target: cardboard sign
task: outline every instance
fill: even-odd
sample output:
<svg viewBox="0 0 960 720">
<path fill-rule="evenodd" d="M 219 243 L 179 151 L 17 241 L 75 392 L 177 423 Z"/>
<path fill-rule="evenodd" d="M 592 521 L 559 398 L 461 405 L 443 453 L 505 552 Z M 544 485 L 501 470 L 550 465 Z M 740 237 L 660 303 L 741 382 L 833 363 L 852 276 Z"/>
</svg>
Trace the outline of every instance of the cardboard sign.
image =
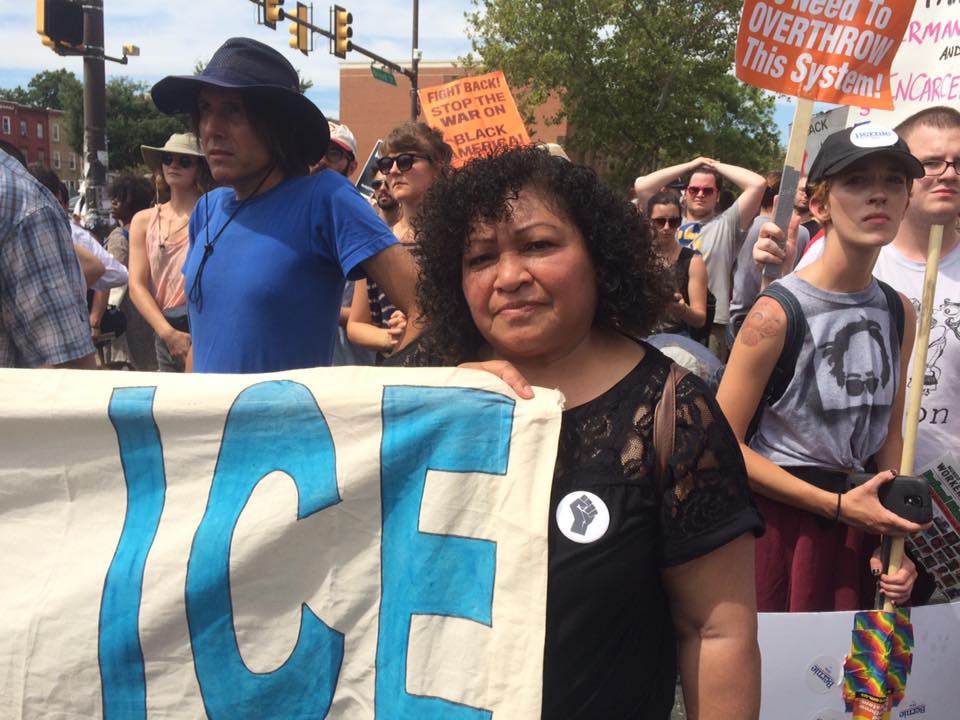
<svg viewBox="0 0 960 720">
<path fill-rule="evenodd" d="M 453 165 L 458 168 L 471 159 L 484 156 L 499 147 L 528 145 L 531 141 L 502 71 L 497 71 L 486 75 L 467 77 L 437 86 L 419 89 L 419 96 L 425 119 L 430 126 L 442 130 L 445 140 L 453 149 Z"/>
<path fill-rule="evenodd" d="M 488 720 L 493 717 L 535 720 L 540 717 L 550 491 L 560 423 L 560 394 L 539 388 L 533 401 L 514 402 L 492 375 L 470 371 L 335 368 L 256 376 L 0 370 L 0 718 L 26 718 L 370 718 Z"/>
<path fill-rule="evenodd" d="M 899 51 L 891 69 L 891 81 L 894 110 L 886 112 L 865 107 L 850 119 L 856 122 L 869 120 L 893 127 L 914 113 L 927 107 L 941 105 L 956 107 L 960 104 L 960 8 L 957 3 L 921 0 L 916 3 Z"/>
<path fill-rule="evenodd" d="M 848 106 L 845 106 L 814 114 L 811 119 L 805 149 L 805 154 L 801 173 L 809 171 L 818 154 L 823 143 L 828 136 L 847 127 L 847 118 L 856 111 Z"/>
<path fill-rule="evenodd" d="M 912 9 L 911 4 L 900 0 L 747 0 L 744 5 L 736 51 L 736 76 L 744 82 L 776 92 L 816 101 L 888 109 L 894 107 L 890 90 L 890 68 L 907 25 Z"/>
<path fill-rule="evenodd" d="M 380 156 L 380 150 L 382 143 L 382 139 L 378 139 L 369 155 L 357 180 L 355 186 L 359 192 L 369 199 L 371 199 L 374 193 L 372 183 L 377 172 L 376 163 Z"/>
<path fill-rule="evenodd" d="M 851 634 L 855 612 L 832 612 L 828 613 L 760 613 L 758 635 L 762 658 L 761 720 L 852 720 L 843 700 L 844 659 L 851 649 Z M 905 695 L 889 716 L 893 720 L 939 720 L 956 717 L 960 694 L 956 680 L 960 657 L 960 602 L 913 608 L 910 614 L 914 633 L 913 666 L 906 683 Z"/>
</svg>

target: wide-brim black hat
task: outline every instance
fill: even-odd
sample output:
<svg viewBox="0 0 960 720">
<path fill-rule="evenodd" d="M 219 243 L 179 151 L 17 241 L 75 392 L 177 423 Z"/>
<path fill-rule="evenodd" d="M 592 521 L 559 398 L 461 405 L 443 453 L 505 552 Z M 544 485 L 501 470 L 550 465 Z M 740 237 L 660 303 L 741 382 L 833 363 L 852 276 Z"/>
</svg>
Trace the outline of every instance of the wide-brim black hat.
<svg viewBox="0 0 960 720">
<path fill-rule="evenodd" d="M 154 103 L 161 112 L 167 114 L 191 113 L 196 109 L 197 95 L 203 86 L 252 91 L 268 110 L 282 116 L 285 131 L 299 134 L 306 160 L 310 164 L 317 162 L 326 152 L 329 141 L 329 129 L 327 120 L 319 108 L 299 91 L 299 76 L 289 61 L 274 49 L 258 41 L 247 38 L 230 38 L 218 49 L 199 75 L 167 76 L 152 86 L 151 93 Z"/>
<path fill-rule="evenodd" d="M 912 155 L 906 142 L 890 129 L 872 122 L 867 122 L 833 133 L 825 139 L 816 157 L 808 175 L 808 186 L 821 180 L 838 174 L 862 158 L 879 154 L 888 157 L 899 165 L 909 178 L 916 179 L 924 176 L 924 168 L 918 159 Z"/>
</svg>

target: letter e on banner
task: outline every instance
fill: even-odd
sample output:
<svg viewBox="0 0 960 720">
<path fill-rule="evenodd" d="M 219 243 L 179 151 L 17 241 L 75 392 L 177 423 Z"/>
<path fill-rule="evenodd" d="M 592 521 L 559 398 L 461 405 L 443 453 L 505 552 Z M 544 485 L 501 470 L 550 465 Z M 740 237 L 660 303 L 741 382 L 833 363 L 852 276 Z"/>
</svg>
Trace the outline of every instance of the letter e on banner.
<svg viewBox="0 0 960 720">
<path fill-rule="evenodd" d="M 786 3 L 781 0 L 745 0 L 737 43 L 735 64 L 736 76 L 743 82 L 772 91 L 809 100 L 891 110 L 893 106 L 890 77 L 892 64 L 909 22 L 913 4 L 899 0 L 833 0 L 829 2 L 798 2 Z"/>
</svg>

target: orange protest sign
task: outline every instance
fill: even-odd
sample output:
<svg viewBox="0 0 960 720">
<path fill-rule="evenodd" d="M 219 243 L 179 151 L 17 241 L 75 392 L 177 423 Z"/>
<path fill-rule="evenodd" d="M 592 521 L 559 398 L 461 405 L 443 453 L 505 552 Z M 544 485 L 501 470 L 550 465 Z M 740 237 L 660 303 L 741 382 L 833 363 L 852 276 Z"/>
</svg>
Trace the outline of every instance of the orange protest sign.
<svg viewBox="0 0 960 720">
<path fill-rule="evenodd" d="M 883 109 L 893 109 L 890 85 L 890 68 L 906 29 L 913 9 L 913 3 L 902 0 L 745 0 L 736 51 L 736 76 L 743 81 L 768 90 L 817 101 Z"/>
<path fill-rule="evenodd" d="M 462 78 L 442 85 L 419 89 L 419 98 L 428 124 L 442 131 L 445 140 L 453 149 L 453 165 L 458 167 L 473 158 L 485 155 L 497 147 L 528 145 L 530 140 L 502 71 L 497 71 L 485 75 Z"/>
</svg>

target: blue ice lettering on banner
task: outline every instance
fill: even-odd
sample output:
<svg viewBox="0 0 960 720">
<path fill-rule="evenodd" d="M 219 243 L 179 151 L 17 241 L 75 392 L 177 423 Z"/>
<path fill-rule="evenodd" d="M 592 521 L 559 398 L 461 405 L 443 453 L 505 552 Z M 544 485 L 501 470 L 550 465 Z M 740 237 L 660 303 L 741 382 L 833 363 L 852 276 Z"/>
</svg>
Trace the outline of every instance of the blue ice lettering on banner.
<svg viewBox="0 0 960 720">
<path fill-rule="evenodd" d="M 229 556 L 232 537 L 240 515 L 259 481 L 275 469 L 291 476 L 298 491 L 298 520 L 340 502 L 335 473 L 335 450 L 327 424 L 308 388 L 290 381 L 269 381 L 247 388 L 237 397 L 228 415 L 207 507 L 195 535 L 187 570 L 186 593 L 187 614 L 196 672 L 209 718 L 325 718 L 335 690 L 344 652 L 344 635 L 330 628 L 303 603 L 298 641 L 288 660 L 267 674 L 250 672 L 242 660 L 234 630 L 229 577 Z"/>
<path fill-rule="evenodd" d="M 160 436 L 152 414 L 155 387 L 118 388 L 112 393 L 108 413 L 117 435 L 127 494 L 126 514 L 117 547 L 105 579 L 100 609 L 99 658 L 102 692 L 103 716 L 105 720 L 146 718 L 146 695 L 144 663 L 139 637 L 139 616 L 146 559 L 155 537 L 163 508 L 166 484 Z"/>
<path fill-rule="evenodd" d="M 427 470 L 504 475 L 507 468 L 514 402 L 503 395 L 478 390 L 393 386 L 383 389 L 382 490 L 382 592 L 376 665 L 376 717 L 393 720 L 489 720 L 493 713 L 440 698 L 415 696 L 406 691 L 408 644 L 412 615 L 425 614 L 461 617 L 489 625 L 491 621 L 496 549 L 491 541 L 419 532 L 418 526 Z"/>
</svg>

